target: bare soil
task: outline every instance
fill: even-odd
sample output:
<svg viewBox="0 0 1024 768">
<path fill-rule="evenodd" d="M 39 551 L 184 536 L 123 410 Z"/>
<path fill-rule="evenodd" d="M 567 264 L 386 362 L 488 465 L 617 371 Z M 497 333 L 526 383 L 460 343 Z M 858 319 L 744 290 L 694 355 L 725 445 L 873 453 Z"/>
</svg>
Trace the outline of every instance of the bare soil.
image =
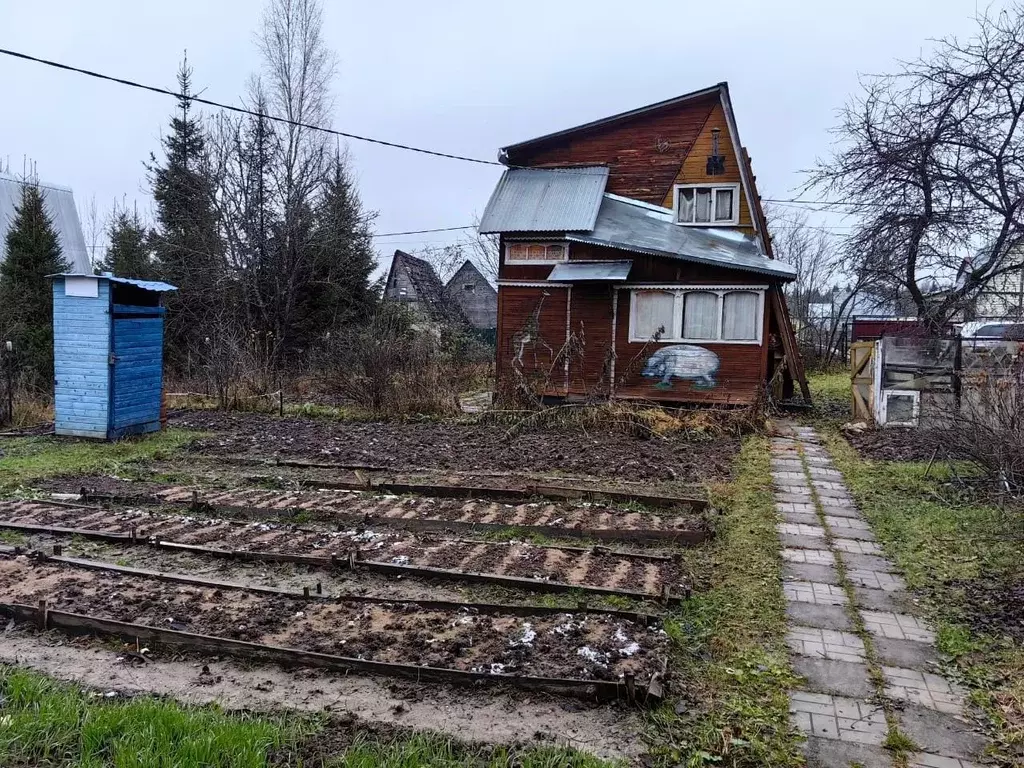
<svg viewBox="0 0 1024 768">
<path fill-rule="evenodd" d="M 492 689 L 485 692 L 439 685 L 409 689 L 407 685 L 384 679 L 335 674 L 321 670 L 284 670 L 272 665 L 249 666 L 223 660 L 182 658 L 155 651 L 149 664 L 133 665 L 108 644 L 83 638 L 70 640 L 59 634 L 41 635 L 19 629 L 0 633 L 0 663 L 17 664 L 63 680 L 124 696 L 151 694 L 170 696 L 189 704 L 217 704 L 230 710 L 273 711 L 282 709 L 335 716 L 328 730 L 342 733 L 342 727 L 413 728 L 445 733 L 469 741 L 493 744 L 539 741 L 574 747 L 606 759 L 636 760 L 644 748 L 637 735 L 643 727 L 637 711 L 615 706 L 588 706 L 578 700 L 510 693 L 506 696 Z"/>
<path fill-rule="evenodd" d="M 1007 637 L 1018 643 L 1024 643 L 1024 571 L 1011 575 L 982 575 L 977 579 L 951 583 L 946 585 L 961 594 L 966 620 L 979 632 L 998 637 Z"/>
<path fill-rule="evenodd" d="M 925 430 L 916 428 L 887 427 L 883 429 L 873 429 L 858 433 L 846 433 L 846 437 L 863 458 L 874 460 L 908 462 L 928 462 L 935 452 L 935 440 L 929 440 Z M 941 450 L 936 458 L 942 460 L 955 457 L 943 455 Z"/>
<path fill-rule="evenodd" d="M 0 593 L 6 601 L 32 605 L 45 598 L 52 609 L 189 632 L 385 662 L 449 668 L 467 671 L 582 679 L 615 680 L 630 672 L 645 682 L 661 667 L 668 646 L 665 634 L 615 617 L 569 613 L 551 616 L 480 615 L 467 609 L 455 611 L 427 610 L 415 605 L 373 604 L 339 601 L 312 601 L 161 582 L 155 579 L 36 563 L 20 556 L 0 559 Z"/>
<path fill-rule="evenodd" d="M 699 482 L 728 479 L 732 459 L 738 451 L 738 440 L 731 438 L 694 442 L 678 437 L 637 439 L 617 431 L 548 430 L 525 432 L 507 438 L 508 429 L 502 426 L 455 423 L 351 423 L 299 418 L 280 418 L 263 414 L 201 411 L 180 412 L 171 421 L 176 427 L 215 433 L 210 437 L 199 440 L 192 450 L 205 455 L 252 455 L 329 460 L 344 463 L 362 463 L 394 469 L 420 468 L 462 470 L 552 471 L 653 481 Z"/>
</svg>

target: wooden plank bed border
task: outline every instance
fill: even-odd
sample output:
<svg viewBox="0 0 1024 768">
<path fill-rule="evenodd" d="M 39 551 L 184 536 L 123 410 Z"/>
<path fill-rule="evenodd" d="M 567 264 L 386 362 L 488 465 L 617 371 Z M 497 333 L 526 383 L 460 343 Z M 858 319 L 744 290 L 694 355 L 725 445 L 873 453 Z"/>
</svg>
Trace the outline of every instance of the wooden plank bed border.
<svg viewBox="0 0 1024 768">
<path fill-rule="evenodd" d="M 639 591 L 589 585 L 580 585 L 534 578 L 436 568 L 427 566 L 405 565 L 358 559 L 354 550 L 346 557 L 332 556 L 328 557 L 275 552 L 221 549 L 149 538 L 133 533 L 117 533 L 87 529 L 77 529 L 35 525 L 0 520 L 0 528 L 35 533 L 77 536 L 89 539 L 120 543 L 139 544 L 163 549 L 243 561 L 303 564 L 323 568 L 356 568 L 383 574 L 412 576 L 495 585 L 546 593 L 580 593 L 624 597 L 640 601 L 659 601 L 668 605 L 679 605 L 686 598 L 667 592 L 660 595 Z"/>
<path fill-rule="evenodd" d="M 306 513 L 317 513 L 329 516 L 334 520 L 357 524 L 370 524 L 380 527 L 418 532 L 452 531 L 471 532 L 493 532 L 520 529 L 538 533 L 552 538 L 594 540 L 605 542 L 657 543 L 692 546 L 703 543 L 711 537 L 710 531 L 702 529 L 649 529 L 643 528 L 627 529 L 607 528 L 603 529 L 573 528 L 545 525 L 519 525 L 499 523 L 462 522 L 454 520 L 441 520 L 394 518 L 333 510 L 301 509 Z M 155 506 L 174 506 L 203 507 L 215 511 L 241 513 L 254 517 L 271 518 L 287 520 L 287 514 L 297 512 L 298 508 L 264 509 L 251 506 L 204 502 L 201 494 L 190 500 L 170 501 L 151 494 L 132 494 L 84 493 L 81 498 L 98 502 Z"/>
<path fill-rule="evenodd" d="M 52 610 L 42 600 L 39 607 L 0 603 L 0 614 L 21 622 L 31 623 L 43 630 L 56 629 L 71 635 L 89 634 L 142 642 L 246 659 L 257 659 L 277 663 L 287 667 L 314 667 L 343 673 L 356 672 L 407 679 L 420 683 L 453 683 L 466 685 L 503 684 L 523 689 L 547 691 L 600 701 L 623 700 L 639 704 L 658 704 L 664 696 L 663 683 L 657 674 L 646 685 L 629 678 L 621 682 L 497 674 L 366 660 L 160 628 L 97 617 Z"/>
<path fill-rule="evenodd" d="M 202 578 L 174 572 L 152 570 L 81 558 L 50 554 L 5 545 L 0 547 L 0 554 L 23 554 L 37 561 L 64 565 L 89 570 L 101 571 L 208 588 L 234 590 L 285 598 L 331 602 L 351 602 L 373 604 L 411 605 L 430 610 L 467 610 L 487 615 L 509 614 L 524 617 L 581 613 L 614 617 L 648 627 L 657 623 L 661 617 L 649 613 L 583 606 L 573 608 L 514 604 L 500 604 L 369 596 L 343 593 L 328 595 L 306 587 L 302 592 L 221 580 Z"/>
</svg>

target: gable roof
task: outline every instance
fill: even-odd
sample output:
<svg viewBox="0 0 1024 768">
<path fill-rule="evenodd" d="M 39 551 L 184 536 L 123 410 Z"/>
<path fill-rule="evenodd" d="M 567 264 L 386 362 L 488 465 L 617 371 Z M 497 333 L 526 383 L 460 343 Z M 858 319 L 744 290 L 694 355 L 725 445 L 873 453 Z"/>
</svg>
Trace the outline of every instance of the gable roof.
<svg viewBox="0 0 1024 768">
<path fill-rule="evenodd" d="M 472 280 L 479 284 L 485 284 L 491 291 L 496 293 L 496 291 L 489 281 L 472 261 L 467 259 L 452 276 L 445 285 L 446 290 L 456 283 L 461 281 Z"/>
<path fill-rule="evenodd" d="M 395 250 L 385 287 L 385 299 L 398 300 L 403 298 L 394 290 L 393 279 L 398 272 L 404 271 L 416 292 L 415 300 L 423 312 L 431 319 L 444 322 L 466 323 L 467 321 L 460 307 L 447 299 L 444 286 L 430 263 L 400 250 Z"/>
<path fill-rule="evenodd" d="M 499 151 L 499 160 L 507 165 L 509 155 L 555 141 L 571 135 L 585 132 L 679 105 L 686 102 L 706 97 L 724 89 L 727 93 L 727 82 L 722 82 L 717 85 L 697 90 L 686 94 L 606 117 L 503 147 Z"/>
<path fill-rule="evenodd" d="M 641 107 L 503 147 L 499 152 L 499 160 L 506 165 L 513 165 L 512 156 L 539 150 L 566 138 L 616 126 L 639 117 L 654 116 L 684 104 L 712 96 L 716 96 L 722 107 L 740 174 L 745 199 L 750 210 L 751 219 L 764 253 L 773 256 L 772 244 L 767 232 L 767 221 L 756 188 L 750 157 L 741 142 L 731 101 L 728 82 L 722 81 L 715 85 Z"/>
<path fill-rule="evenodd" d="M 92 266 L 71 188 L 39 183 L 39 188 L 44 200 L 46 209 L 51 218 L 61 247 L 62 255 L 73 273 L 82 274 L 92 274 Z M 5 174 L 0 174 L 0 262 L 5 258 L 5 244 L 6 235 L 16 215 L 16 208 L 21 203 L 23 189 L 27 182 Z"/>
<path fill-rule="evenodd" d="M 518 231 L 557 231 L 588 230 L 593 228 L 607 184 L 609 171 L 607 167 L 582 166 L 564 169 L 526 168 L 505 170 L 485 209 L 478 228 L 481 233 L 492 233 Z"/>
</svg>

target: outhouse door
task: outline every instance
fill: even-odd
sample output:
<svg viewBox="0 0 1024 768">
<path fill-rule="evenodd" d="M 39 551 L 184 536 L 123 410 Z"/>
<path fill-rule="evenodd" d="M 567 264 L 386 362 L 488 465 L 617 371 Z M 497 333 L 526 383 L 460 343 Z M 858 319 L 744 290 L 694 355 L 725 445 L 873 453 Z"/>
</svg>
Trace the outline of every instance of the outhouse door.
<svg viewBox="0 0 1024 768">
<path fill-rule="evenodd" d="M 111 355 L 111 437 L 158 430 L 160 425 L 162 394 L 163 334 L 163 307 L 118 305 L 114 304 Z"/>
</svg>

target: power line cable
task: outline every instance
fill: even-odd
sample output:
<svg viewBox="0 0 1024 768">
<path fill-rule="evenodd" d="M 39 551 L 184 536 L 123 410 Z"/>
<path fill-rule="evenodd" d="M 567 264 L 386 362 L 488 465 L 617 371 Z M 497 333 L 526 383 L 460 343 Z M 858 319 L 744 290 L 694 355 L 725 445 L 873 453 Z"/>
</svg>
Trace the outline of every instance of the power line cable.
<svg viewBox="0 0 1024 768">
<path fill-rule="evenodd" d="M 502 166 L 498 161 L 487 160 L 437 151 L 341 131 L 326 127 L 310 124 L 284 117 L 255 111 L 242 107 L 225 104 L 198 96 L 186 95 L 171 90 L 97 72 L 7 49 L 0 49 L 1 54 L 110 82 L 155 93 L 202 104 L 224 110 L 311 130 L 318 131 L 341 137 L 423 154 L 484 165 Z"/>
<path fill-rule="evenodd" d="M 469 229 L 475 229 L 475 224 L 461 226 L 440 228 L 407 231 L 401 232 L 394 232 L 374 234 L 373 237 L 376 238 L 421 234 L 445 232 Z"/>
</svg>

